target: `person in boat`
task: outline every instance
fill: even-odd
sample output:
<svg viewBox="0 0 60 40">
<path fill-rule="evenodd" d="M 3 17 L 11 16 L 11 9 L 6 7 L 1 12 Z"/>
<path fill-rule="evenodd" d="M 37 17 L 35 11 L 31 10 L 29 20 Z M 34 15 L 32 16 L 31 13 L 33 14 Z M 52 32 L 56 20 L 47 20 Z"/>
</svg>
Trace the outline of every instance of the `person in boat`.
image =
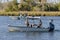
<svg viewBox="0 0 60 40">
<path fill-rule="evenodd" d="M 38 28 L 41 28 L 42 27 L 42 23 L 41 18 L 38 26 Z"/>
<path fill-rule="evenodd" d="M 50 22 L 49 23 L 49 27 L 50 25 L 49 30 L 49 31 L 53 31 L 55 27 L 53 23 L 53 22 L 52 18 Z"/>
<path fill-rule="evenodd" d="M 26 23 L 27 27 L 29 27 L 29 22 L 27 18 Z"/>
<path fill-rule="evenodd" d="M 18 20 L 20 20 L 20 17 L 18 15 Z"/>
</svg>

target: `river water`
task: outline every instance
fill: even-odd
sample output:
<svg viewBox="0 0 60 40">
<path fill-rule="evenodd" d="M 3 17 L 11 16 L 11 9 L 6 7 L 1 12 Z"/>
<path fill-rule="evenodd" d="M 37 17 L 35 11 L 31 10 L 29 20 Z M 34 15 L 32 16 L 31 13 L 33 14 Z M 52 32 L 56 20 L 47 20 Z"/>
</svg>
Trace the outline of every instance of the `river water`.
<svg viewBox="0 0 60 40">
<path fill-rule="evenodd" d="M 15 25 L 23 25 L 24 24 L 24 20 L 13 20 L 9 17 L 7 16 L 0 16 L 0 40 L 60 40 L 60 31 L 48 32 L 9 32 L 8 29 L 8 24 Z M 60 17 L 58 16 L 44 16 L 46 17 L 41 16 L 41 17 L 43 24 L 44 27 L 48 27 L 50 25 L 48 24 L 50 19 L 53 19 L 53 21 L 54 19 L 55 29 L 60 30 Z M 36 20 L 35 22 L 37 22 Z"/>
</svg>

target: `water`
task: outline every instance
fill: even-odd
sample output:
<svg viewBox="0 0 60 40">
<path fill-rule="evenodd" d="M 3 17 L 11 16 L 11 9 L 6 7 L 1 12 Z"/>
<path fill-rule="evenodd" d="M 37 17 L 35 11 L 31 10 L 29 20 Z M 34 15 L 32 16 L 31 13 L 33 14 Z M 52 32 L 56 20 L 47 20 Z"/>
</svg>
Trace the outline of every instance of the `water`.
<svg viewBox="0 0 60 40">
<path fill-rule="evenodd" d="M 24 24 L 24 20 L 19 21 L 21 20 L 13 20 L 7 16 L 0 16 L 0 40 L 60 40 L 60 31 L 50 32 L 9 32 L 8 29 L 8 24 L 15 25 L 23 25 Z M 43 21 L 43 25 L 44 27 L 48 27 L 50 25 L 48 24 L 50 19 L 53 19 L 54 20 L 55 28 L 56 29 L 60 30 L 60 17 L 56 16 L 57 17 L 53 16 L 54 17 L 50 16 L 52 17 L 48 16 L 49 17 L 45 16 L 47 17 L 41 17 L 42 21 Z"/>
</svg>

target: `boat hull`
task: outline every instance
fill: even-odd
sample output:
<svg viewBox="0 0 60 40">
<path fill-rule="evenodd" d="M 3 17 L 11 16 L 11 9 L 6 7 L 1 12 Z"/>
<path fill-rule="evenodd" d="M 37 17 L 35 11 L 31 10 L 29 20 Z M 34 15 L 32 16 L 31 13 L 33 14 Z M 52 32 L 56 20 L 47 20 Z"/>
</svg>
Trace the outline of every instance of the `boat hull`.
<svg viewBox="0 0 60 40">
<path fill-rule="evenodd" d="M 23 32 L 48 32 L 50 30 L 47 28 L 40 28 L 32 27 L 28 27 L 16 26 L 9 26 L 9 31 L 12 32 L 18 31 Z"/>
</svg>

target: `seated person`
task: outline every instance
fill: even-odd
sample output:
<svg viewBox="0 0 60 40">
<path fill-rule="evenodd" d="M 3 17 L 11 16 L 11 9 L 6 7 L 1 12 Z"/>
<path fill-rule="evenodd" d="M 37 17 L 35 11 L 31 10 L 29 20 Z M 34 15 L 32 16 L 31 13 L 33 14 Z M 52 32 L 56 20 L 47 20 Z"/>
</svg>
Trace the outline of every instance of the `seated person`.
<svg viewBox="0 0 60 40">
<path fill-rule="evenodd" d="M 42 23 L 41 19 L 37 28 L 41 28 L 42 24 Z"/>
<path fill-rule="evenodd" d="M 55 27 L 54 26 L 53 21 L 52 19 L 49 23 L 49 27 L 50 25 L 49 30 L 49 31 L 53 31 Z"/>
</svg>

